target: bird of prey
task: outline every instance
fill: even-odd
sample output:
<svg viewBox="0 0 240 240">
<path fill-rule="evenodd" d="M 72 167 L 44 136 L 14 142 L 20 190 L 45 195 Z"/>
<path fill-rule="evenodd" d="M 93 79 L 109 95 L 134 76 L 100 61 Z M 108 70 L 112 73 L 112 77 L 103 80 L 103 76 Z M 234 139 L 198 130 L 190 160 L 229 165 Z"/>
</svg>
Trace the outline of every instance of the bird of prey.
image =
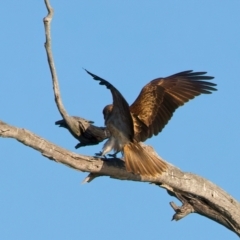
<svg viewBox="0 0 240 240">
<path fill-rule="evenodd" d="M 108 140 L 104 145 L 103 150 L 101 154 L 104 155 L 112 150 L 116 152 L 123 152 L 126 168 L 130 172 L 137 174 L 154 176 L 161 173 L 166 170 L 166 164 L 148 153 L 139 143 L 159 133 L 171 118 L 176 109 L 195 97 L 203 93 L 209 94 L 216 90 L 216 84 L 209 82 L 214 77 L 205 76 L 206 72 L 200 72 L 186 71 L 175 74 L 165 78 L 158 78 L 153 80 L 144 86 L 134 103 L 130 107 L 120 92 L 109 82 L 86 70 L 95 80 L 100 81 L 99 85 L 105 85 L 111 91 L 113 99 L 113 104 L 106 106 L 103 110 L 106 128 L 110 132 L 110 136 Z"/>
</svg>

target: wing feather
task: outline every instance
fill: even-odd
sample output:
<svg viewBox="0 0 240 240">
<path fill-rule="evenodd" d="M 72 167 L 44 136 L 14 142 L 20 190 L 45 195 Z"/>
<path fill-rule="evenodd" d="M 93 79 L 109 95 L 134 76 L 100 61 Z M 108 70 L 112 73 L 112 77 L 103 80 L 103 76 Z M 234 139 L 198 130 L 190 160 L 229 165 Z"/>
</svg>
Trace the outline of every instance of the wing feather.
<svg viewBox="0 0 240 240">
<path fill-rule="evenodd" d="M 111 91 L 113 99 L 113 104 L 112 113 L 118 121 L 118 126 L 114 126 L 122 129 L 118 129 L 122 131 L 123 131 L 126 136 L 131 140 L 132 140 L 134 135 L 133 120 L 129 109 L 129 105 L 125 99 L 122 95 L 112 84 L 98 76 L 90 72 L 85 69 L 86 72 L 94 78 L 92 79 L 99 81 L 99 85 L 104 85 Z"/>
<path fill-rule="evenodd" d="M 215 89 L 216 84 L 209 82 L 208 81 L 214 78 L 210 76 L 205 76 L 206 72 L 194 72 L 191 70 L 175 74 L 165 78 L 158 78 L 153 80 L 144 87 L 141 91 L 139 95 L 130 108 L 133 118 L 138 118 L 138 128 L 134 129 L 135 133 L 135 139 L 143 141 L 161 132 L 164 127 L 172 117 L 174 112 L 176 109 L 195 97 L 201 94 L 211 94 Z M 146 126 L 142 129 L 139 124 L 143 123 Z"/>
</svg>

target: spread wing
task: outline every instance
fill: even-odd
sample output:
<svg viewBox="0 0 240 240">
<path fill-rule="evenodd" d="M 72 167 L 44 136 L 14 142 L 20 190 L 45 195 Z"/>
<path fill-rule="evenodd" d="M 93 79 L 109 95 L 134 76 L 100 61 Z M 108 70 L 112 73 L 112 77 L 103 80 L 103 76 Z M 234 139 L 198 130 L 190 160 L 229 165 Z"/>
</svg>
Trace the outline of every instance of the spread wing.
<svg viewBox="0 0 240 240">
<path fill-rule="evenodd" d="M 171 118 L 175 110 L 182 105 L 197 96 L 201 94 L 210 94 L 217 89 L 213 87 L 217 85 L 208 81 L 215 77 L 205 76 L 206 72 L 194 72 L 190 70 L 178 73 L 165 78 L 158 78 L 153 80 L 144 87 L 135 101 L 130 107 L 130 110 L 133 118 L 135 134 L 134 137 L 137 141 L 145 141 L 146 139 L 158 134 L 161 131 Z"/>
<path fill-rule="evenodd" d="M 92 76 L 94 80 L 100 81 L 99 83 L 100 85 L 104 85 L 111 91 L 113 99 L 113 106 L 111 110 L 110 112 L 109 110 L 109 115 L 114 116 L 115 126 L 113 126 L 123 133 L 131 140 L 133 140 L 134 132 L 133 125 L 133 121 L 130 113 L 129 106 L 129 105 L 125 99 L 122 95 L 112 84 L 105 80 L 90 72 L 85 69 L 86 72 Z M 108 117 L 105 116 L 105 121 L 106 123 Z"/>
</svg>

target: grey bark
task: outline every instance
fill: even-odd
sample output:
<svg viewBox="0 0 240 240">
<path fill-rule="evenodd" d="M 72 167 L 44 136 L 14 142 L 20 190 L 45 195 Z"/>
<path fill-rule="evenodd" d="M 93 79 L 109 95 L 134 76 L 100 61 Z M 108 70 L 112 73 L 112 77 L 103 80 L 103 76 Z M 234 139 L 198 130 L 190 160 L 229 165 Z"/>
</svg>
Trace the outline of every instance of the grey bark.
<svg viewBox="0 0 240 240">
<path fill-rule="evenodd" d="M 146 182 L 150 182 L 162 188 L 166 189 L 169 194 L 176 197 L 182 202 L 182 206 L 176 206 L 172 201 L 170 204 L 175 212 L 173 220 L 179 220 L 191 213 L 197 213 L 213 220 L 221 224 L 234 232 L 240 237 L 240 203 L 236 201 L 233 197 L 216 185 L 205 179 L 197 175 L 191 173 L 183 172 L 176 167 L 168 163 L 168 171 L 155 178 L 151 177 L 143 177 L 127 172 L 125 169 L 123 160 L 117 159 L 111 159 L 111 161 L 107 161 L 96 157 L 80 155 L 69 151 L 58 146 L 46 140 L 27 130 L 11 126 L 1 121 L 0 122 L 0 137 L 13 138 L 26 145 L 42 153 L 43 156 L 55 161 L 66 165 L 74 169 L 91 173 L 83 182 L 89 182 L 95 178 L 101 176 L 108 176 L 116 179 Z M 145 146 L 151 154 L 155 154 L 152 148 Z"/>
<path fill-rule="evenodd" d="M 25 145 L 30 147 L 40 152 L 45 157 L 56 162 L 64 164 L 74 169 L 89 173 L 88 177 L 83 182 L 91 182 L 95 177 L 106 176 L 121 180 L 126 180 L 146 182 L 152 183 L 159 187 L 166 189 L 169 194 L 177 198 L 182 202 L 182 206 L 176 206 L 174 202 L 169 203 L 174 210 L 173 220 L 179 220 L 191 213 L 197 213 L 213 220 L 234 232 L 240 237 L 240 203 L 218 186 L 199 176 L 191 173 L 183 172 L 178 168 L 168 163 L 168 167 L 167 171 L 157 177 L 143 177 L 130 173 L 125 170 L 124 163 L 121 159 L 111 159 L 111 161 L 106 161 L 97 157 L 87 156 L 82 155 L 71 152 L 56 145 L 25 129 L 14 127 L 0 121 L 0 137 L 7 138 L 13 138 Z M 94 126 L 95 132 L 91 130 L 92 123 L 82 118 L 78 118 L 70 117 L 64 107 L 61 100 L 56 71 L 54 64 L 51 48 L 50 26 L 53 15 L 53 11 L 48 0 L 44 0 L 49 14 L 44 18 L 44 22 L 46 38 L 45 46 L 49 65 L 51 73 L 56 104 L 63 118 L 65 126 L 73 136 L 81 142 L 83 138 L 88 141 L 88 137 L 84 136 L 87 130 L 93 135 L 97 132 L 103 139 L 106 134 L 104 128 Z M 156 154 L 151 147 L 145 146 L 151 154 Z"/>
</svg>

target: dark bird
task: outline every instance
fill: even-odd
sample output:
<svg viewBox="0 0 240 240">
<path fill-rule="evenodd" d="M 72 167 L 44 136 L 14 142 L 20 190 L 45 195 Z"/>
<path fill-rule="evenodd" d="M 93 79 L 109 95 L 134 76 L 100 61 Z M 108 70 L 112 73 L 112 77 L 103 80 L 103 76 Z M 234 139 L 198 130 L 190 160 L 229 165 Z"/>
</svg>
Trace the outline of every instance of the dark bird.
<svg viewBox="0 0 240 240">
<path fill-rule="evenodd" d="M 103 110 L 106 128 L 110 132 L 110 136 L 108 140 L 104 145 L 103 150 L 101 154 L 104 155 L 112 150 L 116 152 L 123 151 L 124 157 L 127 170 L 136 174 L 155 176 L 157 174 L 161 174 L 166 168 L 166 164 L 148 153 L 139 143 L 139 142 L 158 134 L 164 127 L 170 119 L 177 108 L 202 93 L 209 94 L 216 90 L 214 87 L 216 84 L 203 80 L 210 80 L 214 77 L 204 76 L 207 72 L 200 72 L 186 71 L 175 74 L 165 78 L 157 78 L 148 83 L 141 91 L 134 103 L 130 106 L 118 90 L 111 84 L 107 81 L 93 74 L 86 70 L 94 79 L 100 81 L 99 85 L 105 85 L 111 91 L 113 98 L 113 104 L 106 106 Z"/>
</svg>

